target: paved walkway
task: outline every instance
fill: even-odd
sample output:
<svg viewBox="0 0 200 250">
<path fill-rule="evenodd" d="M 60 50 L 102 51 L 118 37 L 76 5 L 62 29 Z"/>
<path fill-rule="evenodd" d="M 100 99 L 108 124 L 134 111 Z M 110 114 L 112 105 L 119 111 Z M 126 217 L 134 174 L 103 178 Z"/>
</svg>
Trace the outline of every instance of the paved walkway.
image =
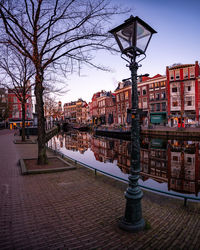
<svg viewBox="0 0 200 250">
<path fill-rule="evenodd" d="M 143 216 L 150 224 L 150 229 L 144 231 L 136 234 L 124 232 L 118 228 L 117 223 L 118 219 L 123 215 L 125 203 L 124 192 L 126 188 L 125 184 L 100 175 L 95 176 L 93 172 L 84 168 L 79 168 L 76 170 L 56 173 L 22 176 L 18 164 L 19 157 L 32 157 L 36 156 L 36 145 L 32 144 L 29 145 L 13 144 L 14 133 L 7 130 L 0 130 L 0 249 L 95 249 L 200 249 L 200 204 L 189 203 L 187 207 L 182 206 L 184 201 L 160 196 L 149 192 L 145 192 L 142 202 L 143 212 Z"/>
</svg>

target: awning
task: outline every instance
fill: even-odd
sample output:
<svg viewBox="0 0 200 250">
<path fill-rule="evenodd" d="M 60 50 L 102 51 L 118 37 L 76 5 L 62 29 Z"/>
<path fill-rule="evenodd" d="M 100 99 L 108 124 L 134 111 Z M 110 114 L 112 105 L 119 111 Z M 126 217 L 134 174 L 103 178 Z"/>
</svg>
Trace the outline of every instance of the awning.
<svg viewBox="0 0 200 250">
<path fill-rule="evenodd" d="M 168 113 L 164 112 L 150 112 L 150 116 L 151 114 L 154 115 L 158 115 L 156 114 L 162 115 L 166 115 Z"/>
<path fill-rule="evenodd" d="M 166 121 L 166 116 L 165 115 L 161 115 L 157 114 L 158 115 L 151 115 L 150 118 L 151 123 L 155 123 L 153 124 L 157 123 L 161 123 Z"/>
</svg>

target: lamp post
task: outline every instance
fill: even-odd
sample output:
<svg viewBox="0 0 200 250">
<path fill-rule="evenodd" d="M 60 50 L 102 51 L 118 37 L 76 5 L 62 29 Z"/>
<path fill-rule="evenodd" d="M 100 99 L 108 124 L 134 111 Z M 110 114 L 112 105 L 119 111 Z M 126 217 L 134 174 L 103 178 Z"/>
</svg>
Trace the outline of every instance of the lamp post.
<svg viewBox="0 0 200 250">
<path fill-rule="evenodd" d="M 146 23 L 138 17 L 131 17 L 124 22 L 124 23 L 109 31 L 114 36 L 121 51 L 122 55 L 124 55 L 128 58 L 121 57 L 130 63 L 128 66 L 131 72 L 132 88 L 132 95 L 131 124 L 131 162 L 129 180 L 129 185 L 125 193 L 126 203 L 125 213 L 124 217 L 120 220 L 119 227 L 124 230 L 133 232 L 137 232 L 143 230 L 145 226 L 145 222 L 142 216 L 142 212 L 141 201 L 143 194 L 138 184 L 138 180 L 140 175 L 140 127 L 139 122 L 138 103 L 137 80 L 137 76 L 138 62 L 136 62 L 136 56 L 144 55 L 152 35 L 157 32 Z"/>
</svg>

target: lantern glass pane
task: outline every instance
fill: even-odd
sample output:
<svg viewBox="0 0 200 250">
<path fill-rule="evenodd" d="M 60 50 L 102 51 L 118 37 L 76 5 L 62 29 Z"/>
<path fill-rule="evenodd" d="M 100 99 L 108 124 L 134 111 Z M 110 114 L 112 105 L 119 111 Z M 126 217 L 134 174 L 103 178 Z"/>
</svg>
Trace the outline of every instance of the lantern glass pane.
<svg viewBox="0 0 200 250">
<path fill-rule="evenodd" d="M 151 36 L 151 32 L 144 27 L 144 26 L 137 22 L 137 31 L 136 44 L 137 42 L 136 47 L 145 52 L 146 48 L 148 44 L 148 42 Z"/>
<path fill-rule="evenodd" d="M 117 36 L 120 41 L 123 48 L 124 49 L 126 49 L 133 46 L 133 38 L 134 28 L 134 24 L 130 24 L 132 25 L 129 25 L 117 32 L 116 33 Z"/>
</svg>

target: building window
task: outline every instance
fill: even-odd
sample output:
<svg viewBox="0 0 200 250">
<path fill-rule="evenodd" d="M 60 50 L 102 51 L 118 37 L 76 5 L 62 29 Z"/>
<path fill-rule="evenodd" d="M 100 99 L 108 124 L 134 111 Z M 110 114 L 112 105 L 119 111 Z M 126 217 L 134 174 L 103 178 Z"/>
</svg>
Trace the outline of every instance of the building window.
<svg viewBox="0 0 200 250">
<path fill-rule="evenodd" d="M 121 115 L 119 115 L 118 118 L 118 123 L 121 123 Z"/>
<path fill-rule="evenodd" d="M 154 104 L 151 104 L 150 107 L 150 111 L 152 111 L 153 113 L 154 109 Z"/>
<path fill-rule="evenodd" d="M 129 94 L 128 96 L 128 91 L 126 91 L 125 94 L 125 98 L 127 101 Z"/>
<path fill-rule="evenodd" d="M 164 87 L 166 85 L 165 82 L 166 81 L 164 81 L 160 83 L 161 87 Z"/>
<path fill-rule="evenodd" d="M 138 91 L 138 96 L 140 96 L 140 91 Z"/>
<path fill-rule="evenodd" d="M 152 84 L 154 83 L 150 84 L 150 89 L 153 89 L 154 88 L 154 84 Z"/>
<path fill-rule="evenodd" d="M 160 103 L 157 103 L 156 106 L 156 111 L 160 111 Z"/>
<path fill-rule="evenodd" d="M 161 98 L 164 99 L 166 98 L 166 93 L 164 92 L 161 93 Z"/>
<path fill-rule="evenodd" d="M 156 100 L 159 100 L 160 98 L 160 94 L 158 93 L 156 93 Z"/>
<path fill-rule="evenodd" d="M 150 101 L 153 101 L 154 99 L 154 94 L 150 94 Z"/>
<path fill-rule="evenodd" d="M 190 67 L 189 69 L 190 73 L 190 78 L 194 78 L 195 76 L 195 68 L 194 67 Z"/>
<path fill-rule="evenodd" d="M 146 89 L 144 89 L 142 90 L 143 96 L 146 95 L 147 91 L 146 93 Z"/>
<path fill-rule="evenodd" d="M 166 111 L 166 103 L 164 103 L 166 102 L 162 103 L 162 111 Z"/>
<path fill-rule="evenodd" d="M 119 102 L 119 94 L 117 94 L 116 97 L 117 102 Z"/>
<path fill-rule="evenodd" d="M 159 83 L 155 83 L 155 88 L 159 88 Z"/>
<path fill-rule="evenodd" d="M 174 156 L 172 157 L 173 161 L 174 161 L 178 162 L 179 160 L 178 161 L 178 156 Z"/>
<path fill-rule="evenodd" d="M 118 112 L 120 112 L 120 104 L 118 104 Z"/>
<path fill-rule="evenodd" d="M 147 108 L 147 98 L 143 98 L 143 108 Z"/>
<path fill-rule="evenodd" d="M 193 106 L 193 103 L 192 96 L 188 96 L 190 97 L 186 97 L 185 100 L 186 106 Z"/>
<path fill-rule="evenodd" d="M 179 80 L 180 78 L 180 70 L 176 70 L 175 73 L 176 80 Z"/>
<path fill-rule="evenodd" d="M 173 93 L 177 92 L 177 87 L 172 87 L 172 91 Z"/>
<path fill-rule="evenodd" d="M 172 101 L 172 105 L 173 107 L 177 107 L 178 105 L 178 99 L 177 98 L 173 98 Z"/>
<path fill-rule="evenodd" d="M 14 103 L 17 103 L 17 97 L 14 97 L 13 100 Z"/>
<path fill-rule="evenodd" d="M 170 80 L 174 80 L 174 71 L 169 71 L 169 76 Z"/>
<path fill-rule="evenodd" d="M 187 79 L 188 77 L 188 68 L 184 68 L 183 71 L 183 75 L 184 79 Z"/>
<path fill-rule="evenodd" d="M 121 101 L 125 100 L 124 99 L 124 93 L 121 93 L 120 96 Z"/>
</svg>

